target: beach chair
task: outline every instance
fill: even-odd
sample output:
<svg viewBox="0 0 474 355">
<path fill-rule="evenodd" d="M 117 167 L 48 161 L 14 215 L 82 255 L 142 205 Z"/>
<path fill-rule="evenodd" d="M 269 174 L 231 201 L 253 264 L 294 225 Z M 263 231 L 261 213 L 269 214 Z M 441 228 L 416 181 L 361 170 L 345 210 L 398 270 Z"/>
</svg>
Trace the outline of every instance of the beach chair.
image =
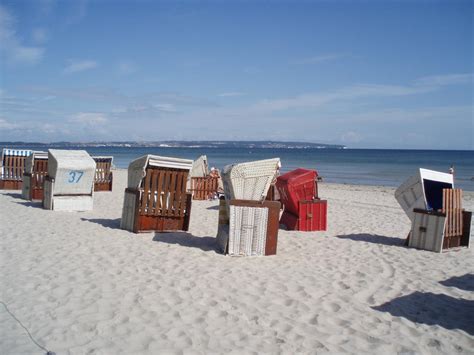
<svg viewBox="0 0 474 355">
<path fill-rule="evenodd" d="M 48 152 L 48 173 L 44 179 L 43 204 L 43 208 L 50 210 L 63 211 L 88 211 L 93 209 L 94 178 L 96 165 L 91 156 L 85 150 L 62 150 L 50 149 Z"/>
<path fill-rule="evenodd" d="M 317 178 L 318 174 L 315 170 L 311 170 L 300 168 L 282 175 L 278 177 L 276 185 L 280 195 L 280 199 L 285 208 L 280 220 L 280 223 L 285 225 L 289 230 L 310 231 L 325 231 L 327 228 L 327 201 L 318 198 Z"/>
<path fill-rule="evenodd" d="M 154 231 L 158 232 L 179 230 L 188 231 L 191 209 L 191 194 L 186 192 L 186 184 L 193 162 L 192 160 L 174 158 L 151 155 L 146 155 L 131 162 L 128 169 L 128 184 L 126 188 L 121 223 L 121 228 L 135 233 L 141 232 Z"/>
<path fill-rule="evenodd" d="M 25 171 L 23 176 L 22 193 L 22 198 L 29 200 L 43 200 L 43 188 L 44 180 L 48 172 L 48 152 L 43 152 L 35 151 L 26 158 L 25 165 Z"/>
<path fill-rule="evenodd" d="M 218 233 L 217 241 L 220 251 L 231 256 L 252 256 L 275 255 L 277 250 L 278 226 L 280 203 L 276 201 L 267 201 L 266 197 L 271 184 L 275 177 L 280 166 L 280 159 L 271 159 L 238 164 L 226 166 L 223 171 L 222 177 L 224 188 L 225 198 L 220 200 Z"/>
<path fill-rule="evenodd" d="M 0 189 L 11 190 L 21 190 L 22 188 L 23 175 L 25 166 L 25 159 L 33 152 L 30 150 L 23 150 L 3 148 L 2 153 L 1 161 L 0 182 Z"/>
<path fill-rule="evenodd" d="M 94 182 L 94 191 L 112 191 L 113 174 L 111 170 L 113 165 L 113 156 L 93 156 L 93 158 L 96 163 L 96 168 Z"/>
<path fill-rule="evenodd" d="M 470 237 L 470 228 L 472 213 L 462 209 L 462 191 L 453 187 L 453 175 L 425 169 L 420 169 L 418 174 L 411 177 L 396 190 L 395 197 L 412 223 L 407 243 L 409 247 L 439 252 L 445 249 L 462 246 L 469 247 Z"/>
<path fill-rule="evenodd" d="M 211 176 L 209 173 L 207 157 L 206 155 L 201 155 L 197 160 L 193 162 L 193 166 L 190 173 L 189 178 L 188 189 L 191 193 L 194 200 L 206 200 L 214 198 L 214 196 L 217 196 L 219 177 L 217 176 Z"/>
</svg>

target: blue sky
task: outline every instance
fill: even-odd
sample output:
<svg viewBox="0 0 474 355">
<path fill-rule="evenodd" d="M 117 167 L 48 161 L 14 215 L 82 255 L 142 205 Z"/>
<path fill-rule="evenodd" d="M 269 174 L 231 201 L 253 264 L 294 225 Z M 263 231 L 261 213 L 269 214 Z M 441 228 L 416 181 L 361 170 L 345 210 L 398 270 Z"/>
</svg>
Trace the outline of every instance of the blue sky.
<svg viewBox="0 0 474 355">
<path fill-rule="evenodd" d="M 113 1 L 1 0 L 0 8 L 0 141 L 13 140 L 34 141 L 159 140 L 172 139 L 195 140 L 277 140 L 334 143 L 360 148 L 474 149 L 473 1 L 192 1 Z"/>
</svg>

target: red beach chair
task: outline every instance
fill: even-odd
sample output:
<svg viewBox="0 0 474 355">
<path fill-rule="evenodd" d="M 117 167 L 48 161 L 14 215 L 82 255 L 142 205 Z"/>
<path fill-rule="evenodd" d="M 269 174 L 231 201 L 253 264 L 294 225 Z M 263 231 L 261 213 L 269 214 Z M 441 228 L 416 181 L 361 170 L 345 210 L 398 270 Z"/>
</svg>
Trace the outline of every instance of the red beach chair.
<svg viewBox="0 0 474 355">
<path fill-rule="evenodd" d="M 300 168 L 282 175 L 277 178 L 276 186 L 279 192 L 281 201 L 284 206 L 284 212 L 279 222 L 291 230 L 310 231 L 324 231 L 327 227 L 327 201 L 318 198 L 317 179 L 318 174 L 315 170 L 311 170 Z"/>
</svg>

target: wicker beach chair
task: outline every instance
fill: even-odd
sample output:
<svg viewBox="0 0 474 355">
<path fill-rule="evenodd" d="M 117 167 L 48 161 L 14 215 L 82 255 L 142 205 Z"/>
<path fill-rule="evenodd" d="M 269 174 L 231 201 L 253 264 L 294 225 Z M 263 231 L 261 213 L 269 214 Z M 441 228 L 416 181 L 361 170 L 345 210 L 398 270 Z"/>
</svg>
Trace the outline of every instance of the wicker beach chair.
<svg viewBox="0 0 474 355">
<path fill-rule="evenodd" d="M 0 189 L 11 190 L 18 190 L 22 189 L 23 176 L 25 165 L 25 159 L 33 152 L 30 150 L 23 150 L 3 148 L 2 153 L 1 161 L 0 182 Z"/>
<path fill-rule="evenodd" d="M 193 161 L 191 160 L 151 155 L 146 155 L 131 162 L 128 169 L 128 183 L 125 194 L 121 223 L 121 228 L 132 232 L 161 231 L 188 230 L 191 210 L 191 194 L 186 192 L 186 184 Z"/>
<path fill-rule="evenodd" d="M 470 228 L 472 213 L 462 209 L 462 191 L 453 187 L 453 175 L 425 169 L 420 169 L 418 174 L 411 177 L 396 190 L 395 197 L 407 215 L 412 224 L 407 241 L 407 246 L 431 251 L 440 252 L 444 249 L 462 246 L 469 247 L 470 239 Z"/>
<path fill-rule="evenodd" d="M 327 201 L 318 198 L 317 178 L 318 174 L 315 170 L 311 170 L 299 168 L 282 175 L 278 177 L 276 185 L 279 192 L 281 201 L 284 206 L 284 212 L 281 217 L 280 223 L 285 225 L 289 230 L 310 231 L 319 231 L 326 230 L 327 226 Z"/>
<path fill-rule="evenodd" d="M 22 197 L 27 200 L 43 200 L 43 191 L 44 180 L 48 172 L 48 153 L 46 152 L 35 151 L 31 155 L 26 158 L 25 165 L 25 171 L 23 176 L 22 193 Z"/>
<path fill-rule="evenodd" d="M 113 174 L 111 170 L 113 165 L 113 156 L 93 156 L 92 157 L 96 163 L 96 169 L 94 181 L 94 191 L 98 192 L 99 191 L 112 191 L 113 179 Z"/>
<path fill-rule="evenodd" d="M 225 198 L 220 201 L 218 234 L 217 241 L 220 250 L 224 253 L 233 256 L 252 256 L 275 255 L 277 247 L 278 226 L 280 203 L 276 201 L 265 201 L 270 186 L 276 175 L 280 166 L 280 160 L 277 158 L 232 165 L 225 167 L 222 175 L 224 187 Z"/>
<path fill-rule="evenodd" d="M 48 175 L 44 178 L 43 206 L 45 209 L 61 211 L 87 211 L 93 209 L 94 178 L 96 165 L 95 162 L 85 150 L 62 150 L 50 149 L 48 152 Z"/>
</svg>

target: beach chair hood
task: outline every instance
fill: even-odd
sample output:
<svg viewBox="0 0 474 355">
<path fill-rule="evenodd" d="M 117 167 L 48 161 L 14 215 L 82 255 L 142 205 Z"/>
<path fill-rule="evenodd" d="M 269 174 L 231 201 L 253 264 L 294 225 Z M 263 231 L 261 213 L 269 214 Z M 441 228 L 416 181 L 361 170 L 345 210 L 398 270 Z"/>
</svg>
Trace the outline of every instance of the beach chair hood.
<svg viewBox="0 0 474 355">
<path fill-rule="evenodd" d="M 182 159 L 170 157 L 165 157 L 153 155 L 145 155 L 141 157 L 134 160 L 129 164 L 128 173 L 128 187 L 137 189 L 140 188 L 141 182 L 146 174 L 146 170 L 147 166 L 179 169 L 191 171 L 193 165 L 193 161 L 188 159 Z"/>
<path fill-rule="evenodd" d="M 50 149 L 48 152 L 48 176 L 55 179 L 54 195 L 86 194 L 90 194 L 93 186 L 96 164 L 90 155 L 85 150 L 62 150 Z"/>
<path fill-rule="evenodd" d="M 226 200 L 238 199 L 260 201 L 264 201 L 272 182 L 275 178 L 281 165 L 279 158 L 262 160 L 224 166 L 222 177 L 224 186 Z"/>
<path fill-rule="evenodd" d="M 207 155 L 203 155 L 194 161 L 190 174 L 189 173 L 190 178 L 195 177 L 204 177 L 208 175 L 209 174 Z"/>
<path fill-rule="evenodd" d="M 419 169 L 418 174 L 407 179 L 395 192 L 395 197 L 398 202 L 407 215 L 409 219 L 413 222 L 415 215 L 412 209 L 417 208 L 436 211 L 442 209 L 443 193 L 443 189 L 453 189 L 453 175 L 446 173 L 425 169 Z"/>
</svg>

